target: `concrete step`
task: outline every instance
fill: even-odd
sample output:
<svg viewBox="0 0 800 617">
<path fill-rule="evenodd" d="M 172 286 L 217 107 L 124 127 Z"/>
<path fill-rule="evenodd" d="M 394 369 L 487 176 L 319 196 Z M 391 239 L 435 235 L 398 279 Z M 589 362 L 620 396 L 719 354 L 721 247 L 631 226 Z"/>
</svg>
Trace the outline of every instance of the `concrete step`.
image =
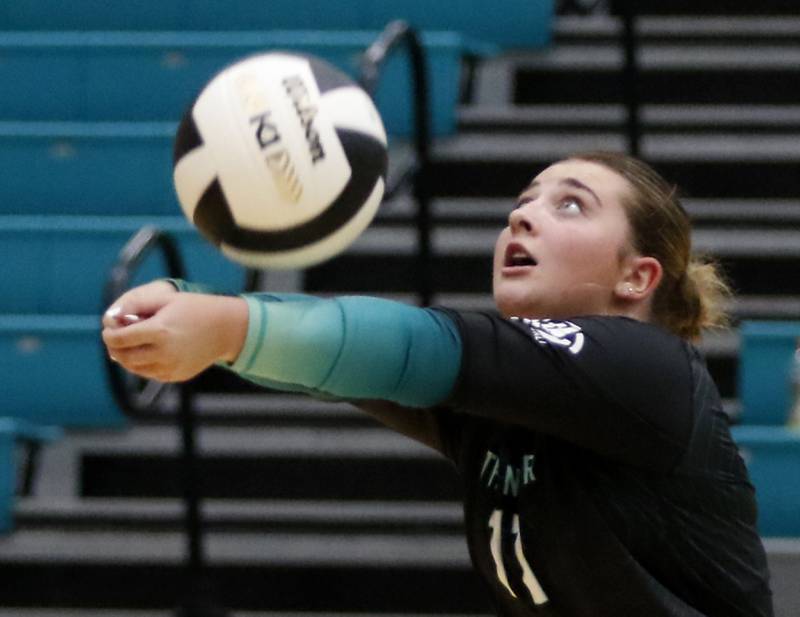
<svg viewBox="0 0 800 617">
<path fill-rule="evenodd" d="M 482 589 L 470 567 L 465 540 L 459 535 L 368 534 L 346 537 L 324 534 L 211 533 L 206 536 L 207 576 L 219 604 L 235 610 L 297 612 L 428 613 L 486 613 L 489 608 Z M 20 531 L 0 541 L 0 576 L 4 577 L 3 606 L 164 609 L 175 605 L 182 594 L 185 572 L 185 541 L 181 533 Z"/>
<path fill-rule="evenodd" d="M 800 20 L 796 13 L 778 16 L 754 15 L 750 16 L 730 15 L 655 16 L 651 15 L 638 16 L 635 21 L 636 34 L 642 42 L 698 43 L 702 42 L 709 45 L 739 43 L 747 45 L 756 44 L 773 44 L 780 41 L 792 44 L 796 42 L 800 33 Z M 555 45 L 590 41 L 611 43 L 619 42 L 622 34 L 622 19 L 611 15 L 596 14 L 589 16 L 561 16 L 554 23 L 553 34 Z"/>
<path fill-rule="evenodd" d="M 800 159 L 800 142 L 793 135 L 780 133 L 752 135 L 725 133 L 710 135 L 687 132 L 662 135 L 645 133 L 641 140 L 641 156 L 653 164 L 667 178 L 681 188 L 683 195 L 696 199 L 788 199 L 800 194 L 800 177 L 796 172 Z M 590 134 L 563 132 L 501 134 L 463 133 L 456 137 L 439 143 L 434 150 L 432 191 L 435 197 L 514 197 L 540 171 L 553 162 L 577 152 L 596 149 L 624 151 L 628 148 L 622 132 L 608 132 Z"/>
<path fill-rule="evenodd" d="M 409 439 L 383 428 L 292 428 L 226 427 L 202 427 L 197 434 L 202 494 L 210 498 L 254 499 L 408 501 L 426 500 L 446 503 L 458 497 L 459 484 L 453 466 L 437 453 Z M 37 495 L 63 495 L 53 484 L 64 485 L 73 477 L 73 493 L 86 497 L 175 497 L 181 495 L 182 477 L 179 432 L 176 426 L 134 426 L 126 431 L 98 436 L 92 434 L 74 435 L 44 451 L 41 474 L 43 485 L 37 489 Z M 59 468 L 66 481 L 45 470 Z M 418 482 L 418 477 L 426 477 L 426 482 Z"/>
<path fill-rule="evenodd" d="M 463 105 L 459 111 L 459 125 L 463 131 L 497 131 L 506 132 L 519 131 L 534 132 L 591 130 L 597 132 L 612 130 L 623 130 L 627 117 L 627 111 L 622 104 L 584 104 L 576 103 L 554 104 L 528 104 L 512 105 L 501 104 Z M 661 105 L 652 103 L 641 106 L 639 114 L 642 128 L 647 133 L 685 132 L 690 129 L 694 132 L 767 133 L 771 131 L 800 132 L 800 106 L 788 104 L 762 105 L 707 104 Z"/>
<path fill-rule="evenodd" d="M 210 532 L 313 533 L 360 534 L 366 533 L 457 534 L 462 532 L 463 522 L 462 508 L 458 502 L 388 502 L 299 500 L 215 500 L 202 500 L 201 516 L 204 529 Z M 23 497 L 18 499 L 15 506 L 16 528 L 21 531 L 56 529 L 63 531 L 178 531 L 184 527 L 184 503 L 177 499 L 94 498 L 90 499 L 64 498 Z"/>
<path fill-rule="evenodd" d="M 642 101 L 656 103 L 771 104 L 792 103 L 800 75 L 800 48 L 793 44 L 736 45 L 717 45 L 644 43 L 636 59 L 640 70 L 637 85 Z M 623 51 L 618 44 L 585 43 L 558 45 L 545 52 L 510 54 L 492 64 L 488 70 L 497 71 L 511 82 L 505 90 L 516 104 L 594 103 L 603 104 L 623 102 L 622 71 L 624 64 Z M 480 88 L 476 92 L 476 103 L 490 102 L 479 98 Z"/>
<path fill-rule="evenodd" d="M 489 610 L 481 587 L 469 566 L 465 543 L 460 536 L 431 537 L 366 535 L 359 538 L 340 538 L 317 535 L 247 534 L 210 534 L 207 539 L 208 583 L 219 603 L 236 611 L 268 611 L 290 616 L 350 613 L 485 614 Z M 184 548 L 180 534 L 20 532 L 0 543 L 0 574 L 7 583 L 3 592 L 5 611 L 14 606 L 51 608 L 81 606 L 87 608 L 164 609 L 174 605 L 182 587 Z M 800 594 L 795 583 L 800 567 L 800 547 L 796 539 L 765 540 L 779 617 L 795 616 Z"/>
</svg>

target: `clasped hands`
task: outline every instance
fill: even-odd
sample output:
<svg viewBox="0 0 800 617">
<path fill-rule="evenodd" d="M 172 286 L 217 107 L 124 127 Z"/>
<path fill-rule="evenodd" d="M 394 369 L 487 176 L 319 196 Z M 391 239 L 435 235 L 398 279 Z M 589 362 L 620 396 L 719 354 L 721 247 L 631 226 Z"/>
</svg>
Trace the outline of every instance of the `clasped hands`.
<svg viewBox="0 0 800 617">
<path fill-rule="evenodd" d="M 129 371 L 143 377 L 163 382 L 178 382 L 190 379 L 218 361 L 233 363 L 242 349 L 247 332 L 248 312 L 246 300 L 236 297 L 178 292 L 170 282 L 157 281 L 130 290 L 115 301 L 102 318 L 102 337 L 111 358 Z"/>
</svg>

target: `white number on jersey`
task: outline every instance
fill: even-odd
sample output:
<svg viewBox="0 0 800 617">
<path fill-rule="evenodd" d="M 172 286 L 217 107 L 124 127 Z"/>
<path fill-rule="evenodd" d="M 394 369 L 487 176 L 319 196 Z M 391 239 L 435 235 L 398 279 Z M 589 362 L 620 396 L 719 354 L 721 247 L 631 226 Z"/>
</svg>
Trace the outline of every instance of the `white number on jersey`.
<svg viewBox="0 0 800 617">
<path fill-rule="evenodd" d="M 519 522 L 519 515 L 515 513 L 512 520 L 512 532 L 515 538 L 514 543 L 514 553 L 522 571 L 523 577 L 523 582 L 535 604 L 540 605 L 546 603 L 548 599 L 539 582 L 532 570 L 523 552 Z M 491 530 L 490 549 L 495 565 L 498 579 L 513 597 L 517 597 L 508 581 L 502 551 L 502 522 L 503 512 L 499 510 L 494 510 L 489 520 L 488 525 Z"/>
</svg>

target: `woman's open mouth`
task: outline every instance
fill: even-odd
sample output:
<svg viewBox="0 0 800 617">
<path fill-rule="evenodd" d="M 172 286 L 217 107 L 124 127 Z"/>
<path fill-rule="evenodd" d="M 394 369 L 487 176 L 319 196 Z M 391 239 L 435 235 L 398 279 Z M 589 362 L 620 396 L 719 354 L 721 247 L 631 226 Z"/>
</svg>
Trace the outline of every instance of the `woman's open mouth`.
<svg viewBox="0 0 800 617">
<path fill-rule="evenodd" d="M 520 243 L 510 243 L 507 247 L 504 255 L 503 270 L 503 274 L 511 274 L 517 272 L 522 272 L 537 265 L 537 261 Z"/>
</svg>

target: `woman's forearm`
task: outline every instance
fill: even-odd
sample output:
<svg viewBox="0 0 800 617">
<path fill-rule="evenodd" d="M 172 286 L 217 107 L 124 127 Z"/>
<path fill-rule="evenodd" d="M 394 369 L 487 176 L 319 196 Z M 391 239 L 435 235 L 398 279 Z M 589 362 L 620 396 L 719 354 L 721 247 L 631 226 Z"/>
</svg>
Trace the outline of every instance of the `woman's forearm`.
<svg viewBox="0 0 800 617">
<path fill-rule="evenodd" d="M 438 311 L 418 308 L 377 298 L 351 297 L 306 301 L 269 302 L 254 296 L 246 296 L 249 317 L 246 340 L 231 368 L 242 375 L 298 385 L 326 394 L 349 399 L 380 399 L 414 407 L 428 407 L 444 401 L 454 384 L 459 370 L 461 349 L 458 333 L 450 318 Z"/>
</svg>

